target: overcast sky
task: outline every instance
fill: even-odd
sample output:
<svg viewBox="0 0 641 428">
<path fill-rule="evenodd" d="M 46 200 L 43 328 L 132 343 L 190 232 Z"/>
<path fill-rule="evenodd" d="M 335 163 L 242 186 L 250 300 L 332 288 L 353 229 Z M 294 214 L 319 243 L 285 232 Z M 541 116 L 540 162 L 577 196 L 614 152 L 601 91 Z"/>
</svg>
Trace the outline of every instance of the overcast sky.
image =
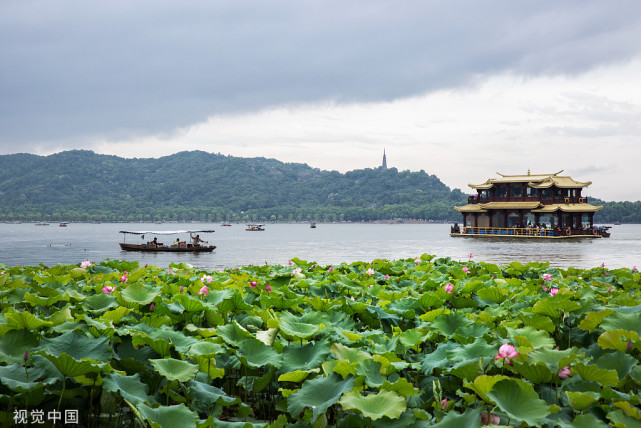
<svg viewBox="0 0 641 428">
<path fill-rule="evenodd" d="M 380 165 L 385 148 L 389 167 L 435 174 L 448 186 L 472 193 L 467 183 L 480 183 L 498 173 L 513 174 L 563 171 L 577 180 L 594 182 L 585 193 L 607 200 L 641 200 L 641 1 L 624 1 L 474 1 L 285 0 L 277 1 L 172 1 L 0 0 L 0 154 L 26 152 L 45 155 L 73 148 L 126 157 L 158 157 L 189 149 L 247 157 L 263 156 L 341 172 Z"/>
</svg>

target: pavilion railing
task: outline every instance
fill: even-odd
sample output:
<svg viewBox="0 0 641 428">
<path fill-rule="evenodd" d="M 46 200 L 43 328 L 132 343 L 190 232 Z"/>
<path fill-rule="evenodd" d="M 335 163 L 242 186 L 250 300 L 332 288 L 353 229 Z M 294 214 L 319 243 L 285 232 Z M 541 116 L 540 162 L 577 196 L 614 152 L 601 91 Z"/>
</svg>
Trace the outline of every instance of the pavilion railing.
<svg viewBox="0 0 641 428">
<path fill-rule="evenodd" d="M 492 227 L 460 227 L 459 232 L 464 235 L 487 235 L 510 236 L 515 236 L 532 237 L 539 236 L 544 237 L 580 235 L 591 235 L 595 236 L 599 235 L 599 231 L 592 228 L 582 229 L 584 228 L 566 228 L 562 229 L 540 228 Z M 453 234 L 458 232 L 452 230 Z"/>
</svg>

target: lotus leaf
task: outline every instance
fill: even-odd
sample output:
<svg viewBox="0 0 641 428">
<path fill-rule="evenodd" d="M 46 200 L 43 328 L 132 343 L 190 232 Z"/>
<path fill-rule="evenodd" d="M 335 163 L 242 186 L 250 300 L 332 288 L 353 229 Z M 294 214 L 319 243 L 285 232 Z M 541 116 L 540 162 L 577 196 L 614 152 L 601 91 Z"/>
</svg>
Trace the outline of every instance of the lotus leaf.
<svg viewBox="0 0 641 428">
<path fill-rule="evenodd" d="M 26 332 L 15 330 L 8 331 L 8 332 L 0 338 L 0 362 L 7 364 L 19 363 L 23 363 L 23 357 L 25 352 L 34 348 L 38 345 L 38 339 L 30 332 Z"/>
<path fill-rule="evenodd" d="M 311 342 L 301 346 L 288 346 L 284 348 L 282 353 L 283 361 L 283 365 L 282 370 L 289 371 L 299 370 L 304 371 L 319 367 L 321 363 L 327 360 L 327 357 L 330 351 L 330 344 L 326 341 L 319 341 L 317 342 Z"/>
<path fill-rule="evenodd" d="M 138 283 L 133 283 L 128 286 L 122 290 L 120 294 L 125 302 L 136 303 L 134 304 L 145 305 L 150 304 L 156 297 L 160 295 L 160 289 L 156 288 L 147 287 L 142 284 Z"/>
<path fill-rule="evenodd" d="M 353 390 L 344 394 L 340 401 L 341 406 L 346 410 L 355 410 L 360 412 L 365 416 L 375 420 L 379 419 L 386 416 L 392 419 L 398 418 L 406 409 L 406 403 L 404 398 L 391 391 L 387 390 L 380 391 L 378 394 L 372 394 L 365 396 L 361 395 L 358 391 Z"/>
<path fill-rule="evenodd" d="M 621 409 L 616 411 L 610 412 L 606 415 L 617 427 L 634 428 L 641 428 L 641 421 L 629 416 L 625 415 Z"/>
<path fill-rule="evenodd" d="M 32 314 L 28 312 L 13 312 L 5 314 L 6 318 L 8 327 L 16 329 L 36 330 L 44 326 L 49 326 L 53 324 L 49 321 L 45 321 Z"/>
<path fill-rule="evenodd" d="M 478 394 L 483 400 L 487 402 L 491 402 L 491 401 L 487 394 L 490 392 L 495 384 L 500 381 L 508 378 L 507 376 L 499 375 L 493 376 L 483 375 L 478 377 L 471 383 L 465 383 L 465 387 L 472 390 Z"/>
<path fill-rule="evenodd" d="M 608 385 L 613 386 L 617 384 L 619 380 L 616 370 L 601 369 L 594 365 L 593 364 L 587 365 L 583 363 L 578 363 L 572 367 L 572 372 L 577 374 L 584 380 L 597 382 L 603 385 Z"/>
<path fill-rule="evenodd" d="M 109 361 L 113 355 L 113 351 L 109 345 L 108 338 L 104 337 L 98 338 L 91 338 L 83 334 L 79 334 L 75 332 L 68 332 L 60 335 L 54 338 L 43 338 L 38 349 L 49 355 L 56 356 L 64 353 L 77 360 L 90 359 L 96 361 Z"/>
<path fill-rule="evenodd" d="M 596 401 L 600 398 L 600 394 L 595 392 L 565 391 L 570 405 L 574 410 L 581 411 L 587 408 Z"/>
<path fill-rule="evenodd" d="M 152 408 L 142 403 L 136 407 L 144 419 L 150 423 L 152 427 L 179 427 L 183 428 L 196 427 L 197 425 L 198 417 L 197 413 L 188 409 L 183 403 L 176 406 L 161 406 L 156 408 Z"/>
<path fill-rule="evenodd" d="M 495 402 L 500 409 L 506 413 L 509 417 L 517 420 L 526 422 L 528 425 L 539 426 L 545 418 L 550 412 L 549 408 L 543 400 L 541 400 L 531 385 L 519 379 L 505 379 L 497 382 L 487 394 L 490 399 Z"/>
<path fill-rule="evenodd" d="M 307 407 L 312 408 L 312 419 L 314 420 L 321 414 L 325 413 L 329 407 L 338 402 L 342 394 L 351 390 L 354 386 L 354 379 L 350 377 L 343 379 L 334 373 L 326 377 L 318 377 L 314 379 L 309 379 L 304 382 L 301 389 L 287 397 L 287 408 L 289 413 L 294 417 L 298 417 L 303 409 Z"/>
<path fill-rule="evenodd" d="M 240 404 L 241 400 L 239 398 L 226 395 L 224 391 L 218 388 L 208 384 L 194 380 L 188 382 L 189 394 L 198 410 L 205 411 L 215 404 L 222 406 L 229 406 L 237 404 Z"/>
<path fill-rule="evenodd" d="M 111 373 L 103 379 L 103 390 L 120 394 L 124 399 L 133 404 L 143 403 L 154 404 L 156 403 L 155 399 L 147 394 L 147 386 L 141 381 L 138 373 L 132 376 L 128 376 L 117 373 Z"/>
<path fill-rule="evenodd" d="M 45 353 L 41 353 L 43 357 L 50 361 L 61 374 L 66 377 L 73 377 L 85 375 L 92 373 L 98 373 L 102 372 L 104 367 L 107 364 L 89 360 L 78 361 L 71 356 L 63 352 L 58 355 L 53 355 Z"/>
<path fill-rule="evenodd" d="M 222 338 L 227 344 L 238 347 L 242 343 L 249 339 L 254 339 L 254 336 L 236 322 L 233 322 L 218 328 L 217 331 L 217 335 Z"/>
<path fill-rule="evenodd" d="M 176 380 L 182 382 L 193 379 L 198 372 L 198 367 L 188 362 L 174 359 L 172 358 L 168 358 L 164 359 L 150 359 L 149 361 L 154 368 L 163 376 L 171 381 Z"/>
<path fill-rule="evenodd" d="M 118 303 L 116 297 L 112 295 L 104 293 L 100 293 L 92 296 L 83 301 L 82 306 L 87 311 L 93 313 L 103 313 L 109 309 L 118 307 Z"/>
<path fill-rule="evenodd" d="M 455 412 L 450 412 L 444 417 L 442 421 L 438 423 L 430 426 L 437 428 L 449 428 L 472 427 L 477 427 L 481 426 L 481 419 L 479 411 L 476 409 L 467 408 L 463 414 L 459 414 Z"/>
<path fill-rule="evenodd" d="M 282 356 L 273 348 L 254 338 L 243 341 L 239 346 L 239 358 L 243 364 L 253 368 L 257 368 L 267 365 L 271 365 L 279 368 Z"/>
</svg>

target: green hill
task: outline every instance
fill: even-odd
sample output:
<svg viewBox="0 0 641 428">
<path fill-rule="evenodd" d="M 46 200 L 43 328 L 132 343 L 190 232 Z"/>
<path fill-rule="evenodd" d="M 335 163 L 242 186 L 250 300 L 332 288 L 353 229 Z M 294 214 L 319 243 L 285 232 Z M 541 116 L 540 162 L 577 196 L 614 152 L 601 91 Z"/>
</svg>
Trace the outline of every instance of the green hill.
<svg viewBox="0 0 641 428">
<path fill-rule="evenodd" d="M 16 220 L 87 221 L 148 220 L 189 220 L 212 221 L 243 219 L 255 221 L 282 220 L 352 221 L 403 218 L 443 220 L 460 218 L 452 206 L 465 203 L 467 197 L 457 189 L 451 190 L 435 176 L 424 172 L 372 169 L 355 170 L 345 173 L 315 169 L 305 164 L 287 163 L 265 158 L 241 158 L 197 151 L 183 152 L 161 158 L 129 159 L 75 150 L 44 156 L 17 154 L 0 156 L 0 219 L 5 221 Z"/>
</svg>

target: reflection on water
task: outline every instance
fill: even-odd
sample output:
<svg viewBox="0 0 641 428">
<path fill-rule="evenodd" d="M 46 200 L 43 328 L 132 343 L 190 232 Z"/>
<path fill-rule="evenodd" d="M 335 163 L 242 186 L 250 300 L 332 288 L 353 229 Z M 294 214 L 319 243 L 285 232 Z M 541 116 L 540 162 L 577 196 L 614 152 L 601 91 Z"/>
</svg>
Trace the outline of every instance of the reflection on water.
<svg viewBox="0 0 641 428">
<path fill-rule="evenodd" d="M 641 225 L 624 225 L 612 227 L 612 238 L 550 241 L 449 237 L 449 225 L 431 224 L 320 224 L 313 230 L 306 224 L 267 224 L 265 232 L 246 232 L 243 224 L 234 224 L 230 227 L 221 227 L 217 224 L 73 224 L 61 229 L 57 225 L 37 226 L 26 224 L 0 224 L 1 239 L 0 262 L 10 265 L 35 265 L 76 264 L 85 259 L 99 261 L 107 258 L 122 259 L 166 267 L 171 263 L 187 262 L 200 269 L 209 270 L 253 264 L 284 264 L 293 257 L 324 264 L 337 264 L 342 262 L 369 261 L 380 258 L 391 259 L 413 258 L 423 253 L 465 261 L 471 252 L 474 260 L 504 265 L 512 261 L 522 262 L 545 261 L 556 267 L 568 267 L 589 268 L 605 264 L 608 268 L 641 266 Z M 218 247 L 214 252 L 205 254 L 142 253 L 122 252 L 118 245 L 122 237 L 118 230 L 151 230 L 212 229 L 217 232 L 204 238 Z M 135 242 L 141 238 L 128 237 L 126 242 Z M 187 234 L 180 239 L 189 239 Z"/>
</svg>

